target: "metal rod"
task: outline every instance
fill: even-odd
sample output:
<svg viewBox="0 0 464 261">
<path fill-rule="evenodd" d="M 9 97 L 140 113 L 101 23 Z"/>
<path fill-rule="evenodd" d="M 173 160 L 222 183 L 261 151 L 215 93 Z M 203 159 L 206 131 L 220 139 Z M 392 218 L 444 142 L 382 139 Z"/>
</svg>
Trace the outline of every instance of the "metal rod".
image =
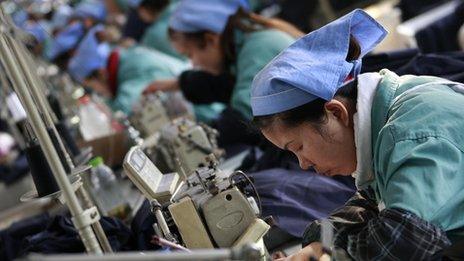
<svg viewBox="0 0 464 261">
<path fill-rule="evenodd" d="M 97 223 L 92 224 L 92 228 L 93 228 L 98 240 L 100 243 L 102 248 L 105 253 L 113 253 L 112 247 L 111 246 L 100 222 L 95 222 Z M 80 187 L 76 192 L 79 197 L 82 201 L 84 208 L 91 208 L 95 206 L 88 193 L 84 186 L 80 186 Z"/>
<path fill-rule="evenodd" d="M 42 92 L 39 91 L 39 86 L 42 82 L 36 75 L 32 73 L 29 65 L 25 58 L 26 53 L 25 53 L 24 49 L 21 49 L 22 44 L 18 42 L 14 43 L 10 40 L 10 47 L 15 54 L 20 66 L 22 67 L 22 71 L 25 72 L 25 80 L 37 104 L 39 109 L 44 117 L 46 127 L 52 130 L 53 135 L 57 138 L 59 148 L 63 154 L 66 161 L 71 169 L 73 169 L 74 165 L 72 161 L 56 128 L 54 122 L 52 118 L 52 112 L 49 107 Z M 28 61 L 31 63 L 34 61 Z"/>
<path fill-rule="evenodd" d="M 173 252 L 169 253 L 151 252 L 145 252 L 131 253 L 123 252 L 116 255 L 92 256 L 94 255 L 54 255 L 50 256 L 42 255 L 30 255 L 26 260 L 70 261 L 89 261 L 93 260 L 108 261 L 123 261 L 127 260 L 136 261 L 150 261 L 155 260 L 159 261 L 166 260 L 186 261 L 199 260 L 232 260 L 233 255 L 231 249 L 215 249 L 213 250 L 198 250 L 190 252 Z"/>
<path fill-rule="evenodd" d="M 33 129 L 37 136 L 45 154 L 46 158 L 49 163 L 55 178 L 62 192 L 71 213 L 73 217 L 79 217 L 83 214 L 83 210 L 79 203 L 72 186 L 67 176 L 63 166 L 48 134 L 45 126 L 29 92 L 20 69 L 17 64 L 13 54 L 8 47 L 8 37 L 3 31 L 0 37 L 0 51 L 5 67 L 11 78 L 14 82 L 13 86 L 18 96 L 20 96 L 32 124 Z M 102 254 L 102 251 L 94 233 L 90 226 L 85 226 L 78 229 L 81 238 L 87 251 L 90 253 Z"/>
<path fill-rule="evenodd" d="M 15 41 L 11 38 L 7 38 L 7 43 L 9 39 L 10 48 L 16 56 L 18 62 L 24 73 L 25 71 L 25 81 L 31 91 L 36 103 L 44 118 L 45 124 L 47 128 L 51 129 L 52 133 L 56 137 L 59 148 L 63 154 L 66 161 L 71 170 L 74 169 L 74 164 L 55 126 L 56 116 L 51 109 L 49 104 L 45 97 L 44 92 L 46 88 L 43 79 L 33 72 L 31 65 L 36 64 L 32 57 L 28 53 L 25 47 L 22 43 Z M 112 250 L 108 240 L 100 223 L 98 222 L 91 225 L 97 237 L 105 252 L 108 253 L 112 253 Z M 77 192 L 80 196 L 86 206 L 83 207 L 90 208 L 94 206 L 84 188 L 80 187 Z"/>
<path fill-rule="evenodd" d="M 163 238 L 159 236 L 154 236 L 152 241 L 151 242 L 157 245 L 171 248 L 177 250 L 181 250 L 186 252 L 190 252 L 192 251 L 178 244 L 176 244 Z"/>
<path fill-rule="evenodd" d="M 32 73 L 32 76 L 37 85 L 33 85 L 30 87 L 37 89 L 41 89 L 37 92 L 41 95 L 37 96 L 42 100 L 43 107 L 44 106 L 48 112 L 52 122 L 56 123 L 58 120 L 50 105 L 46 99 L 45 92 L 48 88 L 47 88 L 44 80 L 41 76 L 40 78 L 37 73 Z M 27 49 L 23 43 L 21 43 L 18 45 L 18 52 L 19 52 L 25 55 L 23 56 L 26 61 L 26 66 L 28 70 L 32 72 L 32 68 L 36 68 L 37 67 L 37 63 L 32 56 L 30 52 L 27 51 Z"/>
<path fill-rule="evenodd" d="M 150 202 L 151 206 L 151 211 L 154 213 L 159 226 L 160 227 L 162 232 L 167 239 L 172 241 L 175 240 L 175 239 L 171 233 L 171 232 L 166 222 L 161 210 L 161 204 L 155 199 Z"/>
</svg>

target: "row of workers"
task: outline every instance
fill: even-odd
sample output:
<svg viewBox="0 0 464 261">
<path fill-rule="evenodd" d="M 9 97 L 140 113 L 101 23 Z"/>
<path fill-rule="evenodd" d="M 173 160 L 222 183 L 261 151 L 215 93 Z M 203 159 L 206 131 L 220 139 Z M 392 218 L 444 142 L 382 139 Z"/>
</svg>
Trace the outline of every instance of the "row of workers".
<svg viewBox="0 0 464 261">
<path fill-rule="evenodd" d="M 180 90 L 193 104 L 204 105 L 219 102 L 226 105 L 225 109 L 212 117 L 226 143 L 250 142 L 245 132 L 235 136 L 251 121 L 260 129 L 265 138 L 281 149 L 293 152 L 297 157 L 303 169 L 312 168 L 325 176 L 354 175 L 359 192 L 342 207 L 329 216 L 335 230 L 335 246 L 345 249 L 356 260 L 416 260 L 429 259 L 440 255 L 452 245 L 464 239 L 464 177 L 461 173 L 464 163 L 464 119 L 459 106 L 464 103 L 464 85 L 431 76 L 399 76 L 388 70 L 372 73 L 360 74 L 361 58 L 372 50 L 388 34 L 383 27 L 362 10 L 356 10 L 306 36 L 290 25 L 280 20 L 267 19 L 252 13 L 247 2 L 238 0 L 180 0 L 166 5 L 156 17 L 167 22 L 155 30 L 168 40 L 171 49 L 159 50 L 136 46 L 111 50 L 100 35 L 101 27 L 93 25 L 69 61 L 68 70 L 75 79 L 108 97 L 113 108 L 128 112 L 143 92 Z M 322 249 L 320 242 L 320 222 L 314 222 L 307 229 L 304 239 L 306 247 L 288 259 L 305 260 L 311 255 L 321 255 Z M 178 55 L 188 58 L 194 70 L 190 69 L 184 58 Z M 158 36 L 149 41 L 162 43 Z M 178 53 L 173 56 L 166 54 L 173 50 Z"/>
</svg>

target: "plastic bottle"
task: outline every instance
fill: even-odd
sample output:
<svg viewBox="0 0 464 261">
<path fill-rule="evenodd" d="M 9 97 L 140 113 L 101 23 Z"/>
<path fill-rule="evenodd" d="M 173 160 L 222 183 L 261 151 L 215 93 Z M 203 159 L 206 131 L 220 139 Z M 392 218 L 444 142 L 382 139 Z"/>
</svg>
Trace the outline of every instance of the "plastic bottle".
<svg viewBox="0 0 464 261">
<path fill-rule="evenodd" d="M 112 129 L 111 120 L 108 115 L 104 112 L 91 100 L 89 96 L 84 96 L 79 99 L 80 106 L 79 107 L 79 114 L 81 121 L 79 126 L 82 136 L 86 141 L 91 140 L 110 135 L 113 131 Z"/>
<path fill-rule="evenodd" d="M 119 181 L 109 167 L 105 165 L 103 159 L 100 157 L 96 157 L 89 162 L 92 167 L 91 172 L 92 194 L 93 194 L 97 205 L 103 215 L 116 216 L 124 218 L 125 214 L 124 213 L 128 206 L 126 199 L 126 196 Z"/>
</svg>

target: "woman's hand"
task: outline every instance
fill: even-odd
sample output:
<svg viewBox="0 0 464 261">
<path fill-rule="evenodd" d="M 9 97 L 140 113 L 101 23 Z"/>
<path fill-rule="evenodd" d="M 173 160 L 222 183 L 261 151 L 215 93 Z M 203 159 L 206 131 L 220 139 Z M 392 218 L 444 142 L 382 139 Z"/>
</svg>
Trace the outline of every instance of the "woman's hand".
<svg viewBox="0 0 464 261">
<path fill-rule="evenodd" d="M 281 258 L 274 261 L 306 261 L 314 259 L 315 260 L 330 260 L 327 255 L 324 255 L 322 249 L 322 244 L 318 242 L 315 242 L 305 247 L 298 252 L 292 255 L 285 258 Z"/>
<path fill-rule="evenodd" d="M 155 81 L 149 84 L 144 91 L 144 94 L 153 93 L 159 91 L 175 91 L 179 89 L 180 88 L 178 83 L 177 79 L 170 79 L 168 80 L 161 80 Z"/>
</svg>

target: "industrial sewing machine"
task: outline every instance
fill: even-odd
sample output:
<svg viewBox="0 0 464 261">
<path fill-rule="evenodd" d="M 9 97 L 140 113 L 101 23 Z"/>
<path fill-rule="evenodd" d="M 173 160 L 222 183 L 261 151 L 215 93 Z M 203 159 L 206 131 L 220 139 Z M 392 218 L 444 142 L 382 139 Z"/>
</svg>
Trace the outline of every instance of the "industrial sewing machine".
<svg viewBox="0 0 464 261">
<path fill-rule="evenodd" d="M 170 171 L 177 172 L 182 175 L 182 178 L 192 175 L 197 168 L 205 166 L 208 164 L 207 157 L 212 154 L 219 159 L 223 154 L 223 151 L 217 147 L 217 131 L 206 125 L 194 122 L 185 118 L 179 118 L 164 126 L 160 132 L 159 140 L 156 146 L 157 151 L 161 154 Z"/>
<path fill-rule="evenodd" d="M 156 235 L 169 241 L 192 249 L 220 247 L 224 248 L 240 246 L 249 243 L 261 243 L 264 256 L 264 246 L 261 239 L 271 227 L 259 218 L 260 210 L 256 201 L 260 199 L 255 190 L 251 193 L 244 189 L 247 186 L 254 186 L 245 174 L 241 172 L 228 173 L 217 168 L 217 162 L 213 156 L 208 158 L 208 165 L 195 169 L 191 175 L 179 184 L 179 177 L 177 173 L 163 175 L 144 153 L 139 146 L 134 146 L 127 154 L 123 165 L 127 175 L 137 187 L 150 201 L 152 205 L 152 211 L 157 221 L 154 225 Z"/>
<path fill-rule="evenodd" d="M 158 92 L 156 93 L 142 96 L 139 102 L 134 106 L 130 121 L 135 128 L 141 133 L 142 137 L 146 138 L 154 134 L 160 130 L 173 119 L 180 117 L 193 118 L 192 110 L 184 99 L 182 98 L 180 93 L 164 93 Z"/>
</svg>

